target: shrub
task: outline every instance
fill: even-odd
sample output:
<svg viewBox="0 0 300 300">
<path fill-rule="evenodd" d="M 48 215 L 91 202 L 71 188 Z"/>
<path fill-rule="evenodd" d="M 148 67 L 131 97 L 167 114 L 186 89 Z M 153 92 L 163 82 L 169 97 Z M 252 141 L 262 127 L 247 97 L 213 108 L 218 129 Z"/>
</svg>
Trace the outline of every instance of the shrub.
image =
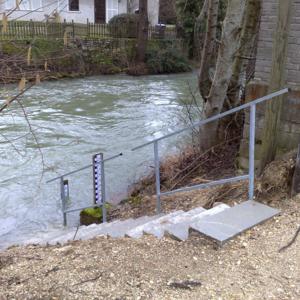
<svg viewBox="0 0 300 300">
<path fill-rule="evenodd" d="M 148 49 L 146 56 L 146 63 L 149 73 L 155 74 L 168 73 L 173 73 L 186 72 L 191 70 L 191 66 L 189 65 L 188 61 L 184 55 L 176 48 L 169 46 L 165 47 L 156 47 Z"/>
<path fill-rule="evenodd" d="M 109 27 L 110 33 L 113 37 L 130 38 L 136 38 L 137 36 L 138 20 L 138 15 L 136 14 L 124 14 L 126 13 L 117 15 L 110 19 L 109 23 Z"/>
</svg>

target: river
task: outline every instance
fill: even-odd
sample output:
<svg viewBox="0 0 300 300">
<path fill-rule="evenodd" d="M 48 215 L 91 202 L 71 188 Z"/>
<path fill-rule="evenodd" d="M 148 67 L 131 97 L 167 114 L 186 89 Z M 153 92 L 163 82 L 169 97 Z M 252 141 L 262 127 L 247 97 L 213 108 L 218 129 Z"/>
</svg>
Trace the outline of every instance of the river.
<svg viewBox="0 0 300 300">
<path fill-rule="evenodd" d="M 138 176 L 149 171 L 152 165 L 153 151 L 151 146 L 132 153 L 131 148 L 179 128 L 183 125 L 183 106 L 181 101 L 190 96 L 190 88 L 196 87 L 196 76 L 193 72 L 184 74 L 132 77 L 124 75 L 98 76 L 78 79 L 44 82 L 28 91 L 22 98 L 32 128 L 39 142 L 41 153 L 37 146 L 33 136 L 29 134 L 28 125 L 20 107 L 15 103 L 1 115 L 0 134 L 0 162 L 1 166 L 0 183 L 0 248 L 33 236 L 35 232 L 61 228 L 62 218 L 59 186 L 58 182 L 46 184 L 46 180 L 90 163 L 94 153 L 103 152 L 106 157 L 122 152 L 123 156 L 107 164 L 106 169 L 107 193 L 110 202 L 117 202 L 126 196 L 127 187 L 138 178 Z M 80 173 L 68 177 L 70 186 L 70 208 L 92 204 L 92 177 L 91 168 Z M 163 143 L 160 148 L 161 155 L 173 150 L 178 144 L 178 140 L 170 139 Z M 70 225 L 76 225 L 78 221 L 78 213 L 73 213 L 68 220 Z M 42 154 L 45 165 L 43 173 Z M 13 140 L 13 145 L 6 140 Z"/>
</svg>

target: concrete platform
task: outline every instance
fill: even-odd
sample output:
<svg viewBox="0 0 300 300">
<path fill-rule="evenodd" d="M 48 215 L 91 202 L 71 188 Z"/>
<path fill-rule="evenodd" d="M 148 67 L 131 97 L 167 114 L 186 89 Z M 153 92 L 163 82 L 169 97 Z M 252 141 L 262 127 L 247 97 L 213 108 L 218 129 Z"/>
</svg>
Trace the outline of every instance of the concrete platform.
<svg viewBox="0 0 300 300">
<path fill-rule="evenodd" d="M 198 221 L 194 223 L 190 226 L 191 229 L 203 234 L 217 241 L 221 245 L 230 239 L 243 232 L 271 218 L 280 213 L 280 211 L 260 203 L 253 201 L 247 201 L 242 203 L 218 213 L 218 214 L 205 217 Z"/>
</svg>

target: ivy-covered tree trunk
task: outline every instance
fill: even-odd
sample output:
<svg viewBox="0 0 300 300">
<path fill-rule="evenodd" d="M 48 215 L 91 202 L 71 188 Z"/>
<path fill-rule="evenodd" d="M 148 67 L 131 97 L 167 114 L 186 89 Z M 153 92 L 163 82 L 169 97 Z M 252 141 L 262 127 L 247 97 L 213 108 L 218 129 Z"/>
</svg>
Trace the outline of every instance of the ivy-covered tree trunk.
<svg viewBox="0 0 300 300">
<path fill-rule="evenodd" d="M 235 0 L 229 0 L 226 15 L 223 26 L 223 30 L 218 53 L 216 68 L 211 88 L 204 107 L 204 118 L 208 118 L 222 111 L 227 94 L 228 87 L 232 76 L 234 59 L 239 45 L 240 34 L 245 5 L 245 1 Z M 201 128 L 200 145 L 202 150 L 206 150 L 214 146 L 217 140 L 218 120 L 207 124 Z"/>
<path fill-rule="evenodd" d="M 285 71 L 287 56 L 288 40 L 292 7 L 293 5 L 293 0 L 278 0 L 278 6 L 277 23 L 273 42 L 272 61 L 272 65 L 268 92 L 271 93 L 276 91 L 284 87 L 286 80 L 286 71 Z M 265 120 L 262 143 L 262 147 L 260 169 L 260 173 L 268 163 L 274 160 L 277 149 L 277 140 L 280 122 L 282 107 L 284 96 L 281 96 L 266 103 Z"/>
<path fill-rule="evenodd" d="M 233 68 L 233 72 L 230 83 L 228 92 L 228 96 L 231 106 L 236 106 L 240 104 L 240 96 L 239 98 L 241 83 L 242 85 L 241 78 L 244 73 L 249 62 L 254 64 L 254 58 L 256 43 L 256 39 L 258 32 L 260 20 L 261 12 L 261 0 L 247 0 L 245 10 L 245 15 L 243 21 L 241 36 L 239 44 L 239 48 L 235 57 Z"/>
<path fill-rule="evenodd" d="M 199 59 L 200 62 L 201 60 L 201 54 L 204 42 L 204 39 L 206 31 L 206 25 L 208 6 L 208 1 L 210 0 L 204 0 L 203 2 L 201 11 L 197 18 L 196 18 L 194 26 L 194 40 L 193 38 L 194 44 L 194 58 Z"/>
<path fill-rule="evenodd" d="M 148 18 L 148 1 L 146 0 L 139 0 L 139 13 L 138 30 L 137 51 L 137 63 L 143 63 L 145 62 L 145 58 L 147 46 L 148 36 L 148 29 L 149 25 Z"/>
<path fill-rule="evenodd" d="M 210 74 L 210 69 L 214 64 L 215 57 L 214 56 L 214 49 L 216 41 L 217 30 L 218 14 L 219 0 L 208 0 L 207 22 L 205 40 L 203 50 L 201 57 L 201 63 L 199 72 L 198 77 L 198 84 L 200 93 L 204 101 L 207 97 L 209 93 L 211 85 Z"/>
</svg>

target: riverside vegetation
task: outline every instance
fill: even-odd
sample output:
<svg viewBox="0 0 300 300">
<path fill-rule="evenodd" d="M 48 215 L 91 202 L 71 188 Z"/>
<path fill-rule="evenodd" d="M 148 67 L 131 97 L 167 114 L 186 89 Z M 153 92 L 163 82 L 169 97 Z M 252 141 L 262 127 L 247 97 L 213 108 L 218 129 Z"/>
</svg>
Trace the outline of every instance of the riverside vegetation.
<svg viewBox="0 0 300 300">
<path fill-rule="evenodd" d="M 31 41 L 6 41 L 0 43 L 0 59 L 2 66 L 0 73 L 0 82 L 6 83 L 18 82 L 23 76 L 28 80 L 34 80 L 38 74 L 41 79 L 58 79 L 67 77 L 72 78 L 91 75 L 106 74 L 126 73 L 135 56 L 135 39 L 115 39 L 91 40 L 85 41 L 77 39 L 69 41 L 67 45 L 61 40 L 55 40 L 38 39 Z M 180 41 L 162 40 L 151 40 L 148 44 L 146 56 L 146 74 L 154 74 L 183 72 L 191 70 L 190 64 L 180 49 Z"/>
</svg>

